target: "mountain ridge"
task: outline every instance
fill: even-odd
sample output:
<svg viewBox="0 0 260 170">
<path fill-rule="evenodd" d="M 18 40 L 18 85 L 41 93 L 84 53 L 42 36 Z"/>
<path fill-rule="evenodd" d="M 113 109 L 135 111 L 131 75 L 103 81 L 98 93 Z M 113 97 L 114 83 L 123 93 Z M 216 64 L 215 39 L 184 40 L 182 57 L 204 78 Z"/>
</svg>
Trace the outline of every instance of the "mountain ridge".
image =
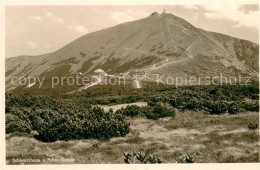
<svg viewBox="0 0 260 170">
<path fill-rule="evenodd" d="M 6 59 L 6 79 L 7 89 L 11 88 L 10 81 L 11 77 L 16 76 L 44 76 L 52 75 L 56 72 L 60 72 L 65 75 L 71 75 L 80 72 L 84 74 L 92 74 L 97 69 L 102 69 L 106 72 L 113 74 L 125 73 L 131 70 L 146 68 L 150 68 L 147 74 L 158 72 L 159 73 L 182 75 L 186 74 L 191 75 L 196 74 L 199 76 L 206 74 L 213 76 L 214 72 L 218 73 L 222 70 L 226 75 L 233 76 L 242 73 L 258 79 L 258 75 L 259 45 L 249 41 L 236 38 L 219 33 L 211 32 L 198 28 L 181 18 L 170 14 L 155 14 L 145 18 L 120 24 L 115 26 L 93 32 L 82 36 L 53 52 L 36 56 L 22 56 L 14 58 Z M 213 69 L 206 66 L 210 63 L 214 63 L 220 66 Z M 155 67 L 161 64 L 167 64 L 161 67 Z M 209 69 L 210 74 L 204 71 Z M 180 69 L 180 65 L 186 66 Z M 202 61 L 206 65 L 201 65 Z M 163 62 L 167 60 L 167 63 Z"/>
</svg>

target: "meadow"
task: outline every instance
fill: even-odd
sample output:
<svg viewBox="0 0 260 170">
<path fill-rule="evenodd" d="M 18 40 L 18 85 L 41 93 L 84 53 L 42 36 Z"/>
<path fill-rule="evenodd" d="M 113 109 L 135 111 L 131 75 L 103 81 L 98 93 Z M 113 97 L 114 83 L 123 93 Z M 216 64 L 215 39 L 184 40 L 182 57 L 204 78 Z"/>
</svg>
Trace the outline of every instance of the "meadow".
<svg viewBox="0 0 260 170">
<path fill-rule="evenodd" d="M 72 94 L 49 95 L 43 94 L 39 91 L 23 92 L 18 90 L 6 94 L 6 128 L 7 160 L 8 164 L 18 164 L 13 159 L 20 158 L 28 159 L 33 158 L 46 159 L 50 158 L 61 159 L 74 159 L 71 163 L 176 163 L 211 162 L 259 162 L 259 132 L 258 128 L 259 116 L 258 84 L 253 84 L 246 86 L 233 85 L 217 86 L 189 86 L 177 88 L 168 86 L 161 86 L 155 87 L 151 84 L 147 84 L 146 88 L 138 89 L 129 88 L 122 86 L 95 86 L 80 93 Z M 142 102 L 147 105 L 133 105 L 106 111 L 101 106 L 111 106 L 121 104 L 133 103 Z M 57 160 L 42 163 L 63 163 Z"/>
</svg>

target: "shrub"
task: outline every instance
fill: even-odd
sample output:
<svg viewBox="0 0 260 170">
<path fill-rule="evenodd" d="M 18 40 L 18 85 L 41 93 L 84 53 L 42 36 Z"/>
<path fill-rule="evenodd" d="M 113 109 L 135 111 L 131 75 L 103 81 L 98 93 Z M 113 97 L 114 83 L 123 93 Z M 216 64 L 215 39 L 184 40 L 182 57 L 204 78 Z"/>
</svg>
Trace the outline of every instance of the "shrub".
<svg viewBox="0 0 260 170">
<path fill-rule="evenodd" d="M 253 130 L 257 129 L 259 124 L 257 123 L 248 123 L 248 128 L 252 130 Z"/>
<path fill-rule="evenodd" d="M 241 107 L 248 111 L 257 112 L 259 111 L 259 102 L 257 101 L 255 102 L 248 103 L 244 102 L 241 104 Z"/>
<path fill-rule="evenodd" d="M 156 103 L 158 103 L 153 101 L 153 100 L 151 100 L 147 102 L 147 105 L 152 107 L 156 106 Z"/>
<path fill-rule="evenodd" d="M 185 154 L 177 158 L 177 163 L 194 163 L 197 158 L 196 157 L 196 153 L 191 154 L 189 153 L 187 154 Z"/>
<path fill-rule="evenodd" d="M 38 114 L 40 114 L 48 117 L 36 121 L 41 123 L 35 127 L 39 134 L 38 139 L 41 139 L 42 141 L 51 142 L 58 140 L 83 139 L 93 138 L 105 140 L 109 139 L 112 137 L 125 136 L 129 131 L 129 124 L 124 121 L 124 116 L 110 112 L 105 113 L 102 109 L 95 107 L 86 114 L 78 117 L 77 116 L 59 114 L 58 112 L 48 111 L 50 112 L 42 111 Z"/>
<path fill-rule="evenodd" d="M 175 107 L 180 110 L 204 110 L 211 114 L 221 114 L 227 112 L 234 114 L 238 112 L 243 110 L 254 111 L 258 111 L 259 109 L 258 98 L 258 94 L 259 90 L 258 85 L 252 84 L 253 85 L 245 86 L 234 85 L 214 86 L 213 85 L 207 86 L 188 86 L 175 89 L 171 92 L 167 93 L 167 95 L 163 98 L 159 96 L 150 99 L 152 102 L 156 102 L 160 101 L 169 103 L 171 106 Z M 245 102 L 246 98 L 253 100 L 257 100 L 250 103 Z"/>
<path fill-rule="evenodd" d="M 26 108 L 23 103 L 28 100 L 30 100 L 25 97 L 19 98 L 18 102 L 13 102 L 9 110 L 11 110 L 6 115 L 6 133 L 18 132 L 22 132 L 29 133 L 33 130 L 39 134 L 36 138 L 42 141 L 47 142 L 53 142 L 57 140 L 84 139 L 92 138 L 106 140 L 112 137 L 125 136 L 129 131 L 129 124 L 125 120 L 125 116 L 121 114 L 117 114 L 110 111 L 110 112 L 105 113 L 104 110 L 98 107 L 91 107 L 87 104 L 83 103 L 78 103 L 75 101 L 66 100 L 66 102 L 57 102 L 53 103 L 47 98 L 35 98 L 35 103 L 29 103 L 35 107 L 31 108 Z"/>
<path fill-rule="evenodd" d="M 146 154 L 142 148 L 141 151 L 137 152 L 131 152 L 129 153 L 125 152 L 124 155 L 124 162 L 128 164 L 137 163 L 145 164 L 149 163 L 154 164 L 158 163 L 159 164 L 163 162 L 158 158 L 154 156 Z"/>
<path fill-rule="evenodd" d="M 141 108 L 143 116 L 144 115 L 147 119 L 149 114 L 150 115 L 153 111 L 153 107 L 149 106 L 145 106 Z"/>
<path fill-rule="evenodd" d="M 120 113 L 126 116 L 130 116 L 133 117 L 137 115 L 141 115 L 142 112 L 140 107 L 136 105 L 128 105 L 127 107 L 119 109 L 117 112 L 118 113 Z"/>
<path fill-rule="evenodd" d="M 173 108 L 184 110 L 203 110 L 211 114 L 221 114 L 227 112 L 234 114 L 240 111 L 259 111 L 258 95 L 259 89 L 257 84 L 253 84 L 248 86 L 231 85 L 215 86 L 211 85 L 207 86 L 188 86 L 177 88 L 169 88 L 163 87 L 162 90 L 156 90 L 151 94 L 154 87 L 149 88 L 145 91 L 140 90 L 138 94 L 122 89 L 112 90 L 111 95 L 114 91 L 118 96 L 118 90 L 123 90 L 124 97 L 120 98 L 118 97 L 109 99 L 106 97 L 102 98 L 101 95 L 108 95 L 107 90 L 102 92 L 92 91 L 87 96 L 79 94 L 75 96 L 71 95 L 59 96 L 63 99 L 56 99 L 45 97 L 39 97 L 23 95 L 18 95 L 15 93 L 6 94 L 6 133 L 11 133 L 15 132 L 28 133 L 33 129 L 39 133 L 39 139 L 47 141 L 63 140 L 88 138 L 107 139 L 116 136 L 122 136 L 128 133 L 129 129 L 129 125 L 125 120 L 125 116 L 132 116 L 143 115 L 150 119 L 157 119 L 170 116 L 174 117 L 175 113 Z M 107 114 L 101 108 L 92 108 L 89 104 L 104 104 L 141 101 L 140 100 L 148 101 L 148 106 L 145 107 L 131 106 L 118 110 L 114 115 L 110 110 Z"/>
<path fill-rule="evenodd" d="M 159 103 L 155 103 L 153 107 L 149 106 L 143 108 L 142 111 L 143 109 L 143 114 L 149 119 L 158 120 L 156 119 L 167 117 L 174 117 L 175 115 L 175 113 L 174 108 L 167 104 Z"/>
<path fill-rule="evenodd" d="M 208 101 L 205 105 L 204 107 L 206 111 L 210 113 L 211 114 L 222 114 L 226 112 L 227 110 L 228 112 L 228 107 L 227 103 L 226 103 L 222 101 Z"/>
<path fill-rule="evenodd" d="M 137 101 L 141 99 L 139 96 L 129 96 L 129 98 L 128 96 L 126 100 L 127 102 L 128 103 L 132 103 Z"/>
<path fill-rule="evenodd" d="M 161 103 L 157 103 L 151 102 L 151 106 L 140 107 L 136 105 L 131 105 L 121 109 L 117 110 L 116 113 L 126 115 L 124 116 L 129 116 L 133 117 L 139 115 L 144 115 L 146 118 L 156 120 L 160 118 L 169 117 L 173 117 L 175 116 L 175 112 L 173 107 L 166 103 L 167 104 Z"/>
<path fill-rule="evenodd" d="M 31 125 L 27 122 L 19 118 L 18 116 L 10 114 L 6 114 L 6 131 L 7 135 L 9 133 L 19 132 L 24 133 L 30 133 L 31 131 Z"/>
<path fill-rule="evenodd" d="M 158 163 L 159 164 L 163 162 L 158 158 L 154 156 L 149 156 L 147 160 L 147 162 L 152 163 L 150 164 L 154 164 Z"/>
<path fill-rule="evenodd" d="M 236 102 L 231 102 L 233 103 L 229 103 L 227 107 L 227 110 L 229 114 L 234 114 L 239 112 L 240 111 L 240 107 L 238 103 Z"/>
</svg>

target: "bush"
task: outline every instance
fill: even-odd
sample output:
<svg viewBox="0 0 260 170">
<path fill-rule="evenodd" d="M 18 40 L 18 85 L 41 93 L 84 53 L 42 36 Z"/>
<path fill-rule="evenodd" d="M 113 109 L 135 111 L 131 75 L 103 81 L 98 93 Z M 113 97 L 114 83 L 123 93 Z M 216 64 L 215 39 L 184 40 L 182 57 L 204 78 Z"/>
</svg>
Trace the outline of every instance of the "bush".
<svg viewBox="0 0 260 170">
<path fill-rule="evenodd" d="M 241 106 L 242 108 L 248 111 L 257 112 L 259 112 L 259 102 L 257 101 L 255 102 L 248 103 L 244 102 L 241 104 Z"/>
<path fill-rule="evenodd" d="M 235 102 L 231 102 L 233 103 L 229 103 L 227 107 L 227 110 L 229 114 L 234 114 L 240 112 L 241 109 L 240 108 L 239 104 Z"/>
<path fill-rule="evenodd" d="M 226 112 L 233 114 L 242 111 L 259 111 L 258 95 L 259 89 L 257 84 L 246 86 L 233 85 L 217 86 L 210 85 L 208 86 L 188 86 L 177 88 L 164 88 L 164 90 L 158 90 L 151 94 L 153 87 L 144 92 L 140 90 L 138 95 L 128 92 L 121 98 L 118 97 L 109 99 L 106 97 L 100 98 L 101 95 L 107 95 L 107 89 L 102 94 L 92 90 L 88 98 L 77 95 L 73 97 L 68 95 L 61 99 L 53 99 L 46 97 L 40 97 L 21 95 L 14 93 L 6 94 L 6 103 L 5 107 L 6 113 L 6 133 L 11 133 L 15 132 L 28 133 L 32 130 L 36 130 L 39 134 L 39 139 L 46 141 L 95 138 L 100 139 L 108 139 L 115 136 L 123 136 L 129 132 L 129 125 L 125 120 L 125 116 L 132 116 L 143 115 L 150 119 L 157 119 L 170 116 L 175 117 L 174 107 L 181 110 L 203 110 L 211 114 L 221 114 Z M 125 102 L 134 102 L 139 100 L 148 101 L 148 106 L 144 107 L 139 107 L 134 105 L 118 110 L 114 115 L 111 111 L 105 114 L 101 108 L 92 108 L 89 104 L 105 104 Z M 118 95 L 118 89 L 115 94 Z"/>
<path fill-rule="evenodd" d="M 197 158 L 196 157 L 196 153 L 191 154 L 189 153 L 190 154 L 185 154 L 177 158 L 177 163 L 194 163 Z"/>
<path fill-rule="evenodd" d="M 207 112 L 211 114 L 222 114 L 226 112 L 227 110 L 228 112 L 228 107 L 227 103 L 226 103 L 222 101 L 209 101 L 205 103 L 204 107 Z"/>
<path fill-rule="evenodd" d="M 53 111 L 45 112 L 47 111 L 41 111 L 38 113 L 47 117 L 36 121 L 40 122 L 35 128 L 39 134 L 38 139 L 48 142 L 52 142 L 58 140 L 82 139 L 86 139 L 93 138 L 105 140 L 109 139 L 112 137 L 125 136 L 129 131 L 129 124 L 124 121 L 124 116 L 110 112 L 105 113 L 102 109 L 95 107 L 86 114 L 76 115 L 75 116 L 71 115 L 61 114 L 57 112 Z"/>
<path fill-rule="evenodd" d="M 173 107 L 168 104 L 158 103 L 151 102 L 151 106 L 140 107 L 136 105 L 132 105 L 125 107 L 127 108 L 122 108 L 116 111 L 116 113 L 126 115 L 124 116 L 129 116 L 133 117 L 139 115 L 144 115 L 146 118 L 156 120 L 160 118 L 169 117 L 173 117 L 175 116 L 175 112 Z"/>
<path fill-rule="evenodd" d="M 142 111 L 143 109 L 143 114 L 149 119 L 158 120 L 156 119 L 167 117 L 174 117 L 175 115 L 175 113 L 174 108 L 167 104 L 160 103 L 156 103 L 156 105 L 154 102 L 153 107 L 149 106 L 143 108 Z"/>
<path fill-rule="evenodd" d="M 9 133 L 19 132 L 24 133 L 30 133 L 31 131 L 31 125 L 27 122 L 19 118 L 18 116 L 10 114 L 6 114 L 6 131 L 7 135 Z"/>
<path fill-rule="evenodd" d="M 141 151 L 137 152 L 138 153 L 134 152 L 129 153 L 125 152 L 124 155 L 124 162 L 128 164 L 138 163 L 145 164 L 149 163 L 154 164 L 158 163 L 159 164 L 163 162 L 158 158 L 154 156 L 146 154 L 142 148 Z"/>
<path fill-rule="evenodd" d="M 258 128 L 258 123 L 248 123 L 248 128 L 252 130 L 254 130 Z"/>
<path fill-rule="evenodd" d="M 89 105 L 82 103 L 74 103 L 68 100 L 64 103 L 51 103 L 49 99 L 45 98 L 46 102 L 42 97 L 39 101 L 37 97 L 34 103 L 29 103 L 35 107 L 31 108 L 25 108 L 23 104 L 24 103 L 23 99 L 15 100 L 19 103 L 14 103 L 10 110 L 6 115 L 6 133 L 18 132 L 22 132 L 29 133 L 33 130 L 38 132 L 39 135 L 36 138 L 42 141 L 47 142 L 53 142 L 59 140 L 82 139 L 87 139 L 92 138 L 106 140 L 112 137 L 125 136 L 129 131 L 129 124 L 125 120 L 125 116 L 121 114 L 117 114 L 110 111 L 110 112 L 105 113 L 104 110 L 98 107 L 90 107 Z M 46 108 L 42 109 L 43 105 Z M 56 106 L 53 108 L 53 104 Z"/>
<path fill-rule="evenodd" d="M 136 105 L 128 105 L 127 107 L 119 109 L 118 111 L 117 109 L 117 113 L 120 113 L 126 116 L 135 117 L 133 116 L 141 115 L 142 113 L 142 111 L 140 107 Z"/>
<path fill-rule="evenodd" d="M 130 96 L 128 97 L 127 97 L 126 101 L 127 103 L 131 103 L 136 102 L 142 98 L 138 96 Z"/>
<path fill-rule="evenodd" d="M 244 110 L 251 111 L 259 111 L 258 94 L 259 90 L 258 85 L 252 84 L 253 85 L 245 86 L 234 85 L 216 86 L 211 85 L 207 86 L 188 86 L 176 89 L 167 93 L 166 97 L 161 97 L 157 95 L 157 97 L 152 97 L 150 102 L 152 106 L 152 104 L 158 102 L 166 102 L 180 110 L 195 110 L 193 111 L 204 110 L 211 114 L 221 114 L 227 112 L 231 114 L 235 114 L 236 113 Z M 247 99 L 255 100 L 250 103 L 245 102 L 246 98 Z"/>
</svg>

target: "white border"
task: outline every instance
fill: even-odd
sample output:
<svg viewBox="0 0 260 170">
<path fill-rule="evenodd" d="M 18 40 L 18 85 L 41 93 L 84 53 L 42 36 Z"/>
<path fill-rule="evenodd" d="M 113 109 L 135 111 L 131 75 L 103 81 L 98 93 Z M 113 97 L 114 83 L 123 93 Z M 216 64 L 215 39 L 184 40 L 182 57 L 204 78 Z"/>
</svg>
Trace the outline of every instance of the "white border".
<svg viewBox="0 0 260 170">
<path fill-rule="evenodd" d="M 91 169 L 102 170 L 106 169 L 113 170 L 122 169 L 126 170 L 135 169 L 145 170 L 162 169 L 176 169 L 187 170 L 192 169 L 197 170 L 209 170 L 218 169 L 229 170 L 233 169 L 238 170 L 260 170 L 260 163 L 249 163 L 223 164 L 225 163 L 218 164 L 214 163 L 214 164 L 209 163 L 205 164 L 171 164 L 149 165 L 140 165 L 132 164 L 134 165 L 118 164 L 99 164 L 77 165 L 78 164 L 70 165 L 6 165 L 5 156 L 5 105 L 4 101 L 5 95 L 4 96 L 5 88 L 5 38 L 5 23 L 4 10 L 5 6 L 18 5 L 31 6 L 42 5 L 188 5 L 200 5 L 213 2 L 224 3 L 255 4 L 259 4 L 259 0 L 193 0 L 113 0 L 115 1 L 107 0 L 53 0 L 0 0 L 1 4 L 0 9 L 0 26 L 3 28 L 0 28 L 1 42 L 0 51 L 1 55 L 0 60 L 0 77 L 1 81 L 0 86 L 1 97 L 0 104 L 1 108 L 0 113 L 0 152 L 0 169 L 11 169 L 9 170 L 16 169 L 24 170 L 33 169 L 41 170 L 58 169 L 71 169 L 75 170 L 80 169 Z"/>
</svg>

